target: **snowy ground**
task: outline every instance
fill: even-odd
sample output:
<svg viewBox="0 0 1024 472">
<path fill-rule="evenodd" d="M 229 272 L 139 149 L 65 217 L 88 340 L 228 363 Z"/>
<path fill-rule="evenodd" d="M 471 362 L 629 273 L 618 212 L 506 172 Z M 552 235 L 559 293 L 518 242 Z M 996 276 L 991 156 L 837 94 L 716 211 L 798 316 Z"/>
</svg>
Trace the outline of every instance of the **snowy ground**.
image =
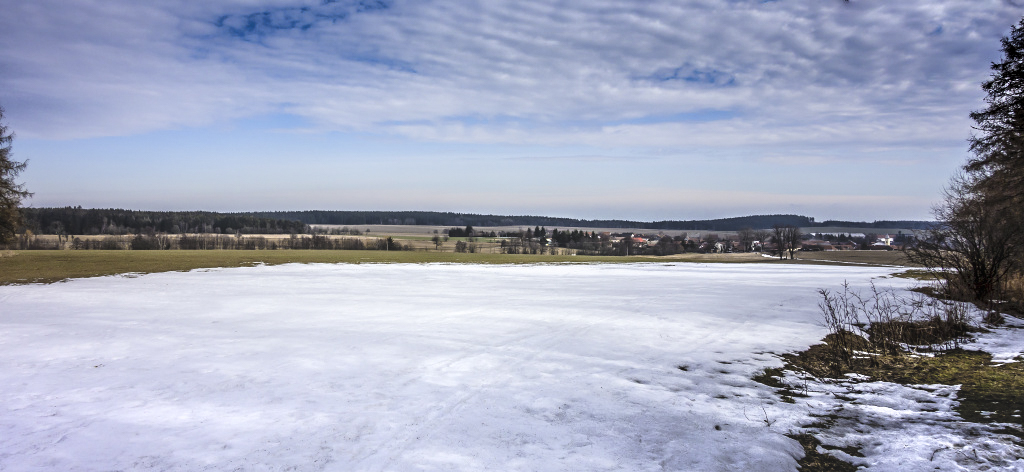
<svg viewBox="0 0 1024 472">
<path fill-rule="evenodd" d="M 60 284 L 0 287 L 0 470 L 625 470 L 795 470 L 801 447 L 783 434 L 814 421 L 810 414 L 837 407 L 836 395 L 825 392 L 794 405 L 781 403 L 771 389 L 749 379 L 764 367 L 782 364 L 771 353 L 803 349 L 825 335 L 819 321 L 817 288 L 865 287 L 871 281 L 900 288 L 912 282 L 882 277 L 892 268 L 758 265 L 643 264 L 639 265 L 484 266 L 480 265 L 293 265 L 82 279 Z M 912 389 L 886 384 L 862 384 L 858 406 L 898 441 L 894 447 L 865 450 L 864 464 L 883 470 L 952 470 L 977 468 L 952 454 L 937 453 L 913 439 L 954 423 L 955 388 Z M 1020 450 L 980 432 L 996 463 L 1011 469 Z M 923 418 L 901 434 L 898 425 L 906 418 Z M 905 438 L 921 447 L 897 447 Z M 854 442 L 854 432 L 839 439 Z M 958 434 L 952 425 L 941 433 Z"/>
</svg>

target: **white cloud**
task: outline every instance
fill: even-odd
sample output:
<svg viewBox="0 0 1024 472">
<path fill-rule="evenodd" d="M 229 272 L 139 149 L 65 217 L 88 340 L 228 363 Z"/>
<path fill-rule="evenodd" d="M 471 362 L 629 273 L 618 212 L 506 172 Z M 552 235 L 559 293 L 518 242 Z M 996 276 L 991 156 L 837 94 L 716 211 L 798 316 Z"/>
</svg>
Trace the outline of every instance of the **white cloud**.
<svg viewBox="0 0 1024 472">
<path fill-rule="evenodd" d="M 917 165 L 931 159 L 946 165 L 963 155 L 970 128 L 968 112 L 981 106 L 980 84 L 999 53 L 999 39 L 1024 13 L 1024 8 L 999 0 L 954 0 L 767 2 L 751 0 L 541 2 L 530 0 L 394 0 L 236 0 L 221 2 L 86 0 L 71 2 L 39 0 L 10 4 L 0 22 L 0 99 L 10 125 L 22 138 L 59 139 L 141 135 L 152 131 L 230 126 L 242 120 L 281 114 L 293 115 L 309 137 L 338 132 L 397 138 L 395 142 L 473 146 L 480 160 L 517 155 L 607 157 L 637 161 L 656 156 L 677 172 L 715 157 L 765 165 L 814 166 L 822 171 L 811 178 L 850 188 L 826 173 L 854 161 L 879 166 Z M 827 205 L 890 207 L 883 203 L 850 197 Z M 752 202 L 785 203 L 781 200 L 744 194 Z M 246 159 L 221 153 L 208 159 Z M 409 157 L 407 147 L 394 152 Z"/>
<path fill-rule="evenodd" d="M 409 133 L 425 139 L 521 140 L 540 131 L 543 140 L 574 141 L 624 119 L 712 110 L 735 110 L 734 123 L 719 124 L 715 132 L 755 127 L 789 142 L 805 139 L 784 129 L 803 124 L 834 125 L 842 137 L 845 121 L 861 127 L 880 118 L 916 135 L 916 121 L 940 112 L 949 126 L 962 126 L 966 107 L 976 103 L 987 60 L 995 57 L 998 38 L 1022 10 L 999 1 L 971 2 L 759 2 L 708 0 L 700 2 L 588 2 L 560 6 L 546 2 L 387 1 L 388 8 L 376 9 L 376 2 L 245 2 L 200 6 L 176 2 L 35 2 L 18 5 L 4 21 L 0 42 L 6 53 L 0 80 L 23 134 L 42 137 L 122 135 L 170 127 L 198 126 L 239 117 L 282 110 L 310 118 L 324 128 Z M 521 133 L 488 124 L 451 125 L 452 118 L 488 119 L 506 116 L 529 126 Z M 638 145 L 635 138 L 608 145 Z"/>
</svg>

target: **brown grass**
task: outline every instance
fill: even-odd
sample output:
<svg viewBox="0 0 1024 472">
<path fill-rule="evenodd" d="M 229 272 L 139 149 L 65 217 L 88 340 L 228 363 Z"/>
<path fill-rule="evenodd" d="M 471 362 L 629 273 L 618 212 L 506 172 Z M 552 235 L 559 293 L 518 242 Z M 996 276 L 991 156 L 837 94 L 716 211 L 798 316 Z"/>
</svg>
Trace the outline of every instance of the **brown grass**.
<svg viewBox="0 0 1024 472">
<path fill-rule="evenodd" d="M 429 251 L 383 251 L 259 250 L 164 250 L 142 251 L 120 250 L 41 250 L 37 251 L 3 251 L 0 256 L 0 284 L 47 283 L 73 278 L 101 276 L 125 273 L 146 273 L 170 271 L 185 271 L 199 268 L 238 267 L 260 264 L 309 263 L 472 263 L 495 264 L 573 263 L 697 262 L 702 263 L 780 263 L 777 259 L 767 258 L 755 253 L 707 254 L 688 253 L 670 256 L 630 256 L 512 255 L 485 252 L 477 254 Z M 788 261 L 784 264 L 829 263 L 803 260 Z"/>
<path fill-rule="evenodd" d="M 9 256 L 0 258 L 0 285 L 32 283 L 48 283 L 73 278 L 90 277 L 130 273 L 146 273 L 172 271 L 186 271 L 199 268 L 238 267 L 266 264 L 270 265 L 290 263 L 466 263 L 491 264 L 576 263 L 622 263 L 680 261 L 709 262 L 751 262 L 750 258 L 730 254 L 714 255 L 689 254 L 670 258 L 643 257 L 544 255 L 514 255 L 483 253 L 473 254 L 429 251 L 361 251 L 323 250 L 164 250 L 142 251 L 120 250 L 41 250 L 37 251 L 7 251 Z"/>
<path fill-rule="evenodd" d="M 832 251 L 810 252 L 797 252 L 796 257 L 802 261 L 809 261 L 854 264 L 862 264 L 878 266 L 908 266 L 909 264 L 901 251 L 876 251 L 857 250 L 853 251 Z"/>
</svg>

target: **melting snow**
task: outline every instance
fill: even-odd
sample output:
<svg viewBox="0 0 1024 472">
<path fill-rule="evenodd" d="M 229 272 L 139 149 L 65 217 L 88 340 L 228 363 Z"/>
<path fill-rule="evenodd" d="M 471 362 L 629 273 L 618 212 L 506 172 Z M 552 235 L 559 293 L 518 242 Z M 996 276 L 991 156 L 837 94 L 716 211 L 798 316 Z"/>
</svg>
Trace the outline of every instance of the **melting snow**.
<svg viewBox="0 0 1024 472">
<path fill-rule="evenodd" d="M 796 404 L 780 403 L 771 389 L 750 379 L 759 369 L 782 364 L 773 354 L 806 348 L 826 334 L 819 323 L 817 288 L 836 289 L 847 279 L 856 289 L 891 269 L 844 266 L 642 264 L 506 266 L 458 265 L 289 265 L 82 279 L 59 284 L 0 287 L 0 470 L 726 470 L 793 471 L 803 449 L 785 435 L 813 422 L 820 411 L 848 411 L 826 439 L 826 445 L 862 444 L 866 457 L 852 459 L 879 470 L 958 470 L 984 464 L 1012 468 L 1020 451 L 1000 437 L 963 429 L 951 411 L 957 388 L 932 386 L 913 388 L 881 383 L 822 384 Z M 985 462 L 963 462 L 965 451 L 990 458 Z M 900 290 L 912 282 L 886 279 Z"/>
</svg>

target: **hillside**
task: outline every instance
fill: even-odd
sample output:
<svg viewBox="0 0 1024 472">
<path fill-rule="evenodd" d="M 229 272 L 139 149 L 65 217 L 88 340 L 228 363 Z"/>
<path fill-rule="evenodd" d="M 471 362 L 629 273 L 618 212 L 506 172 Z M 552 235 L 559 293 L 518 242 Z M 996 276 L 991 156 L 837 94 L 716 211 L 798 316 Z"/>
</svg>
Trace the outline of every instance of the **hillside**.
<svg viewBox="0 0 1024 472">
<path fill-rule="evenodd" d="M 649 222 L 625 220 L 595 220 L 527 215 L 492 215 L 423 211 L 331 211 L 325 210 L 250 212 L 168 211 L 147 211 L 116 209 L 84 209 L 80 207 L 24 209 L 26 227 L 38 234 L 123 234 L 145 232 L 176 233 L 306 233 L 309 225 L 405 225 L 461 227 L 465 226 L 484 227 L 511 226 L 559 228 L 583 227 L 711 231 L 735 231 L 745 228 L 761 229 L 779 225 L 789 225 L 805 228 L 830 228 L 834 227 L 872 229 L 886 228 L 923 229 L 933 223 L 922 221 L 886 221 L 860 222 L 829 220 L 817 222 L 812 217 L 785 214 L 748 216 L 701 220 L 665 220 Z"/>
</svg>

